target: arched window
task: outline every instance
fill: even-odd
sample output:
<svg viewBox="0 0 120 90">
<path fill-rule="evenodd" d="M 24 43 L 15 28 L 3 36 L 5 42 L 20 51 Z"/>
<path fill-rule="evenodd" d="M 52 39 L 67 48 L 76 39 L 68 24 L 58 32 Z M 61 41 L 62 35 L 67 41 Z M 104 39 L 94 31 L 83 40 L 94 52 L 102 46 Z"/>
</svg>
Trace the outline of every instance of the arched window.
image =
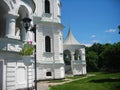
<svg viewBox="0 0 120 90">
<path fill-rule="evenodd" d="M 51 52 L 51 43 L 50 38 L 51 37 L 47 36 L 45 38 L 45 51 L 47 52 Z"/>
<path fill-rule="evenodd" d="M 45 0 L 45 13 L 50 13 L 50 4 L 49 0 Z"/>
<path fill-rule="evenodd" d="M 76 49 L 75 51 L 74 58 L 76 60 L 81 60 L 81 58 L 80 51 Z"/>
<path fill-rule="evenodd" d="M 71 65 L 71 52 L 68 50 L 64 50 L 63 54 L 64 52 L 64 61 L 66 65 Z"/>
</svg>

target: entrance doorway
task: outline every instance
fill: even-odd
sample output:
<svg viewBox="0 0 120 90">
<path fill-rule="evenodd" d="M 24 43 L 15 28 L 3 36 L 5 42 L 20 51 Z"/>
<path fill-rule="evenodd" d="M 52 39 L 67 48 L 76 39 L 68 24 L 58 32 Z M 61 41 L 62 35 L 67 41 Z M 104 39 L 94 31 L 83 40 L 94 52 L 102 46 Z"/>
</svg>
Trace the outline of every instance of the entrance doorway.
<svg viewBox="0 0 120 90">
<path fill-rule="evenodd" d="M 64 56 L 65 68 L 65 74 L 68 74 L 66 75 L 71 74 L 72 74 L 71 63 L 71 52 L 68 50 L 64 50 Z"/>
</svg>

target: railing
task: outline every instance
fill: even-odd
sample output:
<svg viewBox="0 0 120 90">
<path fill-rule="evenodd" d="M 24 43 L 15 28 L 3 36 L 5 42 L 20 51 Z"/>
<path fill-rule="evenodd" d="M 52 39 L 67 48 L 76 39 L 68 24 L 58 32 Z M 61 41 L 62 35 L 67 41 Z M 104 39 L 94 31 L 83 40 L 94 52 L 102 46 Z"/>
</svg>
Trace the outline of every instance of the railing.
<svg viewBox="0 0 120 90">
<path fill-rule="evenodd" d="M 78 60 L 73 60 L 75 61 L 72 61 L 70 62 L 77 65 L 78 64 L 86 64 L 86 61 Z"/>
</svg>

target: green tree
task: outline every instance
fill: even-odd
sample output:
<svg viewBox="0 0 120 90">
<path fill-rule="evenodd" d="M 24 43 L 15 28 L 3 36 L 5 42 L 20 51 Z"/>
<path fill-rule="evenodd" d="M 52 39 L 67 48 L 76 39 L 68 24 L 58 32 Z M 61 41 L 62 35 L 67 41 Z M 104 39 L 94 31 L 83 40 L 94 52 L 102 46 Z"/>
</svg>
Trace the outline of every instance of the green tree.
<svg viewBox="0 0 120 90">
<path fill-rule="evenodd" d="M 117 43 L 111 44 L 108 43 L 104 44 L 102 44 L 96 43 L 91 46 L 92 47 L 87 47 L 86 49 L 86 53 L 87 67 L 88 71 L 99 71 L 114 72 L 119 72 L 120 70 L 120 42 Z"/>
<path fill-rule="evenodd" d="M 103 50 L 104 49 L 102 44 L 98 43 L 94 43 L 91 47 L 87 47 L 86 50 L 86 52 L 87 56 L 86 54 L 87 65 L 88 71 L 97 71 L 100 69 L 98 68 L 102 68 L 101 67 L 103 63 L 102 64 L 102 59 L 100 59 L 100 54 Z"/>
<path fill-rule="evenodd" d="M 102 67 L 105 71 L 110 72 L 116 72 L 120 71 L 120 43 L 116 43 L 112 45 L 108 44 L 107 43 L 104 47 L 104 49 L 100 56 L 101 56 L 102 60 L 104 60 L 103 65 L 103 67 Z"/>
<path fill-rule="evenodd" d="M 88 72 L 98 71 L 98 69 L 97 65 L 98 57 L 97 53 L 93 51 L 89 51 L 86 55 L 87 59 L 86 57 L 87 61 L 87 68 Z"/>
</svg>

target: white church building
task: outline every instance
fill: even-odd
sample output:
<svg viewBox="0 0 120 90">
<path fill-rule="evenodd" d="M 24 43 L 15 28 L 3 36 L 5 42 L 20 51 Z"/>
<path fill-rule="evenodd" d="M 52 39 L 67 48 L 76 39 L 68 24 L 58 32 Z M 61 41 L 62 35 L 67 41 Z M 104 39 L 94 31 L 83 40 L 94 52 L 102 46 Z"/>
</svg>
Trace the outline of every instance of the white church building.
<svg viewBox="0 0 120 90">
<path fill-rule="evenodd" d="M 63 40 L 63 36 L 62 31 L 64 27 L 61 22 L 61 4 L 60 0 L 0 0 L 0 72 L 1 70 L 0 77 L 0 90 L 25 90 L 29 89 L 32 90 L 32 89 L 34 85 L 34 55 L 30 55 L 28 60 L 24 60 L 22 55 L 19 53 L 22 49 L 24 43 L 29 41 L 36 45 L 36 49 L 37 71 L 37 80 L 61 79 L 65 79 L 65 74 L 80 75 L 86 75 L 86 69 L 85 50 L 85 46 L 80 44 L 74 37 L 70 29 L 67 37 L 64 42 Z M 24 28 L 22 20 L 26 15 L 30 18 L 32 19 L 31 26 L 31 27 L 35 24 L 37 25 L 36 30 L 36 44 L 34 41 L 34 36 L 35 36 L 33 32 L 29 31 L 26 32 L 25 28 Z"/>
</svg>

